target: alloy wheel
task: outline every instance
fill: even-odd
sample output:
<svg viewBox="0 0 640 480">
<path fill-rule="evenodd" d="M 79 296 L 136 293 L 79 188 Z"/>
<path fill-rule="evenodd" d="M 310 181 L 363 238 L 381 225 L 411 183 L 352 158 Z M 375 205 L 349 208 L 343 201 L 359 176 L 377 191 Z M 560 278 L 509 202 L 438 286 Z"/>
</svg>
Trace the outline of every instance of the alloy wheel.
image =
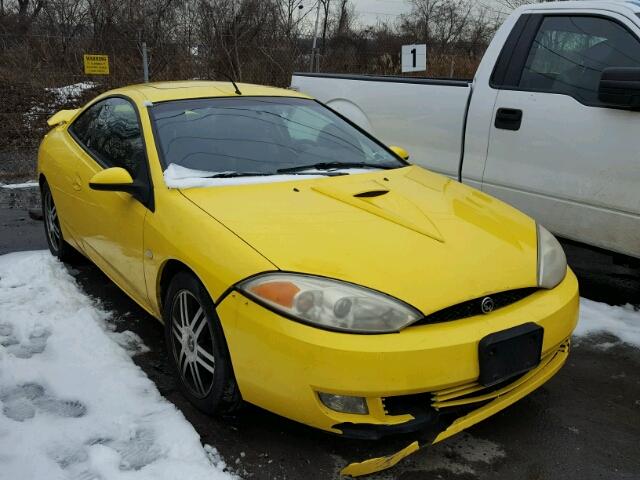
<svg viewBox="0 0 640 480">
<path fill-rule="evenodd" d="M 44 199 L 44 214 L 46 225 L 46 229 L 49 241 L 53 248 L 57 253 L 60 249 L 61 239 L 61 234 L 57 212 L 50 189 L 46 189 Z"/>
<path fill-rule="evenodd" d="M 199 398 L 205 398 L 211 390 L 213 383 L 215 368 L 214 345 L 213 330 L 202 305 L 194 295 L 188 290 L 181 290 L 174 297 L 171 313 L 171 340 L 173 352 L 178 370 L 184 384 L 193 395 Z"/>
</svg>

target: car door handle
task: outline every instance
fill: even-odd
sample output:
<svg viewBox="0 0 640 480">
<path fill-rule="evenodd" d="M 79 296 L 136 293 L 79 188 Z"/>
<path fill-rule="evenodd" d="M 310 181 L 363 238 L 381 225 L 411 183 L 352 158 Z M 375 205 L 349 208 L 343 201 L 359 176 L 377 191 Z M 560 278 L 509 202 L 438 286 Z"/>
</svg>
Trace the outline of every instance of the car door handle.
<svg viewBox="0 0 640 480">
<path fill-rule="evenodd" d="M 499 108 L 497 111 L 494 124 L 496 128 L 515 131 L 519 130 L 521 125 L 523 114 L 522 110 L 518 109 L 506 108 Z"/>
</svg>

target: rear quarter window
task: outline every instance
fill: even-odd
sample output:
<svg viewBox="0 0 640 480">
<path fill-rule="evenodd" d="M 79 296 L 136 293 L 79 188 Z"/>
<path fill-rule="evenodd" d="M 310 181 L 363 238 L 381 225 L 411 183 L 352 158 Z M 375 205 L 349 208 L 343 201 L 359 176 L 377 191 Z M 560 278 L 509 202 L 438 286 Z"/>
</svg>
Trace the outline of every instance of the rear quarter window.
<svg viewBox="0 0 640 480">
<path fill-rule="evenodd" d="M 79 142 L 88 147 L 87 142 L 90 137 L 91 131 L 95 129 L 100 112 L 105 102 L 99 102 L 88 109 L 84 112 L 70 125 L 69 130 L 76 138 Z"/>
</svg>

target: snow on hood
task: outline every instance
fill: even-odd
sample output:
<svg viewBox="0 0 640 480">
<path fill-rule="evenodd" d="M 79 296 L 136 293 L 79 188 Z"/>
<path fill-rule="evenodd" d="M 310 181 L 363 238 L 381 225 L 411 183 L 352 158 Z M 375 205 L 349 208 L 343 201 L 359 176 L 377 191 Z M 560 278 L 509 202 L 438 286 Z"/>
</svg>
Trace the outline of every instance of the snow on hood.
<svg viewBox="0 0 640 480">
<path fill-rule="evenodd" d="M 326 176 L 326 171 L 310 170 L 308 174 L 290 174 L 248 177 L 222 178 L 207 178 L 217 174 L 233 173 L 228 171 L 216 172 L 206 171 L 191 169 L 171 163 L 164 172 L 164 177 L 165 183 L 169 188 L 182 189 L 202 187 L 208 187 L 253 184 L 262 184 L 291 181 L 319 178 Z M 350 168 L 346 169 L 332 170 L 332 172 L 351 174 L 370 173 L 378 169 L 358 169 Z"/>
<path fill-rule="evenodd" d="M 10 479 L 128 479 L 171 480 L 179 478 L 217 480 L 235 478 L 224 470 L 225 466 L 213 448 L 203 449 L 197 433 L 178 410 L 161 396 L 152 381 L 134 363 L 119 343 L 140 342 L 131 332 L 113 336 L 104 321 L 110 316 L 80 290 L 64 266 L 47 252 L 23 252 L 0 256 L 0 468 L 0 477 Z"/>
<path fill-rule="evenodd" d="M 581 337 L 606 333 L 618 338 L 623 342 L 636 347 L 640 349 L 640 311 L 630 305 L 622 306 L 613 306 L 581 298 L 580 309 L 580 319 L 574 332 L 574 336 Z"/>
</svg>

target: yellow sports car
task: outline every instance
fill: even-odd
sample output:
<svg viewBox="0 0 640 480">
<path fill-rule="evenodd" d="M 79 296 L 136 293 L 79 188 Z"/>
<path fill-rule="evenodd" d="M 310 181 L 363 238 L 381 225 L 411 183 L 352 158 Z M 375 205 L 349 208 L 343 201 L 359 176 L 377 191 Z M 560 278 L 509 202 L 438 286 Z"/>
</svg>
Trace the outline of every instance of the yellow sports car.
<svg viewBox="0 0 640 480">
<path fill-rule="evenodd" d="M 421 440 L 377 464 L 355 465 L 343 473 L 356 475 L 391 465 L 424 443 L 437 442 L 492 415 L 536 389 L 554 375 L 566 361 L 578 313 L 578 284 L 556 239 L 536 221 L 484 193 L 411 164 L 404 149 L 387 146 L 319 102 L 293 91 L 245 84 L 195 81 L 140 84 L 106 92 L 79 110 L 62 110 L 48 120 L 52 128 L 40 146 L 38 168 L 47 237 L 51 252 L 64 261 L 76 250 L 88 257 L 145 310 L 165 324 L 167 348 L 184 394 L 204 412 L 225 412 L 238 406 L 243 400 L 302 423 L 344 436 L 373 439 L 396 433 L 417 431 Z"/>
</svg>

